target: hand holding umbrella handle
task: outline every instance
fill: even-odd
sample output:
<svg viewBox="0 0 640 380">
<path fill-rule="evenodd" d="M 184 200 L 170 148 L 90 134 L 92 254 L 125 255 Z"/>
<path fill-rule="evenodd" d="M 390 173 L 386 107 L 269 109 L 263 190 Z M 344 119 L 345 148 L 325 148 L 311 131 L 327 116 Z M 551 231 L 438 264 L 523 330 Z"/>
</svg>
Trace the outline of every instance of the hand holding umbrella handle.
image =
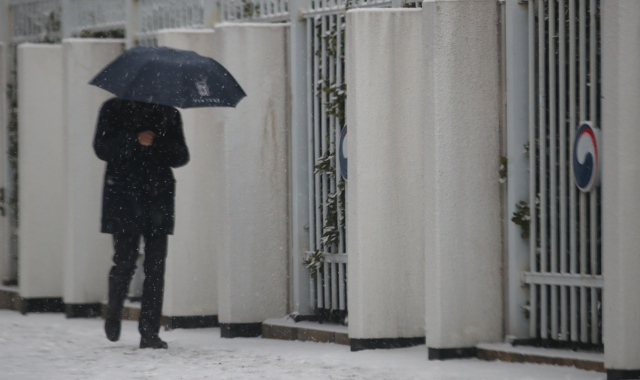
<svg viewBox="0 0 640 380">
<path fill-rule="evenodd" d="M 138 135 L 138 141 L 141 145 L 146 146 L 151 146 L 155 137 L 155 133 L 151 131 L 147 130 L 148 131 L 139 132 Z"/>
</svg>

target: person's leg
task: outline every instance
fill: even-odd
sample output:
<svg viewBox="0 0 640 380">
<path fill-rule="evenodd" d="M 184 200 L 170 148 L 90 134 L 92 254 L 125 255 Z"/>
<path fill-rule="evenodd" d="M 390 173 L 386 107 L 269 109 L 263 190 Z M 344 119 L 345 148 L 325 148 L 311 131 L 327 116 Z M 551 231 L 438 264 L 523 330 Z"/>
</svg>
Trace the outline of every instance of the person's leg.
<svg viewBox="0 0 640 380">
<path fill-rule="evenodd" d="M 132 233 L 113 234 L 115 253 L 113 259 L 114 264 L 109 273 L 109 295 L 107 315 L 105 323 L 105 331 L 109 340 L 115 341 L 119 340 L 121 321 L 122 309 L 128 290 L 130 281 L 134 271 L 136 262 L 138 255 L 138 250 L 140 235 Z"/>
<path fill-rule="evenodd" d="M 152 348 L 167 348 L 167 345 L 158 338 L 162 309 L 164 289 L 164 279 L 167 250 L 167 235 L 157 235 L 151 234 L 145 236 L 145 251 L 144 270 L 145 276 L 140 317 L 139 322 L 139 331 L 142 337 L 141 342 L 141 348 L 151 347 Z"/>
</svg>

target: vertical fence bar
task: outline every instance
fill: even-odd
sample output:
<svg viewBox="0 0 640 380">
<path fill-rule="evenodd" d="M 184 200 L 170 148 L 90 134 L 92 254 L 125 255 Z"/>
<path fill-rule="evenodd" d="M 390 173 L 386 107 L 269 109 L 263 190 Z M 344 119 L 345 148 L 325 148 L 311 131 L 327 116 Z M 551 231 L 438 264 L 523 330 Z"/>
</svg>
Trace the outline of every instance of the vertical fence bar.
<svg viewBox="0 0 640 380">
<path fill-rule="evenodd" d="M 589 14 L 590 28 L 589 36 L 590 46 L 590 56 L 589 60 L 590 64 L 589 76 L 590 94 L 590 113 L 589 118 L 595 127 L 597 124 L 597 104 L 598 76 L 596 71 L 597 49 L 596 14 L 596 0 L 590 0 Z M 597 231 L 597 201 L 598 193 L 595 187 L 590 195 L 590 230 L 591 276 L 597 275 L 597 250 L 598 246 Z M 591 288 L 591 343 L 598 343 L 598 338 L 597 294 L 596 288 Z"/>
<path fill-rule="evenodd" d="M 557 139 L 556 88 L 556 4 L 555 0 L 549 0 L 549 35 L 548 39 L 549 43 L 549 105 L 550 113 L 549 117 L 550 129 L 549 127 L 550 147 L 549 165 L 550 173 L 550 187 L 549 196 L 551 225 L 550 234 L 551 262 L 551 273 L 558 273 L 558 237 L 557 200 L 558 196 L 557 187 L 557 154 L 556 143 Z M 558 340 L 558 288 L 555 284 L 550 286 L 551 296 L 551 339 Z"/>
<path fill-rule="evenodd" d="M 343 41 L 342 32 L 345 26 L 343 18 L 345 16 L 341 14 L 337 18 L 337 69 L 336 84 L 340 90 L 344 79 L 344 73 L 342 69 L 344 61 Z M 339 264 L 339 276 L 338 280 L 339 286 L 339 310 L 346 310 L 346 297 L 345 274 L 347 264 Z M 346 221 L 346 215 L 342 215 L 342 208 L 339 206 L 346 206 L 340 204 L 340 197 L 338 197 L 338 224 L 340 236 L 339 253 L 346 253 L 346 232 L 343 226 L 340 225 L 340 220 L 344 218 Z M 341 169 L 339 159 L 336 160 L 338 171 L 337 177 L 338 181 L 342 181 L 344 186 L 342 191 L 346 191 L 346 184 L 340 175 Z M 336 136 L 337 141 L 340 141 L 341 135 L 341 128 L 338 128 Z M 342 127 L 345 121 L 342 119 L 339 124 Z"/>
<path fill-rule="evenodd" d="M 314 164 L 315 160 L 314 153 L 314 136 L 313 119 L 314 89 L 315 78 L 313 74 L 313 30 L 313 23 L 312 19 L 307 19 L 306 24 L 306 34 L 307 40 L 306 49 L 307 65 L 306 69 L 307 75 L 307 122 L 308 140 L 307 144 L 308 160 L 308 179 L 309 183 L 308 187 L 309 211 L 309 249 L 313 251 L 317 250 L 316 243 L 316 239 L 314 189 Z M 310 305 L 314 306 L 315 294 L 315 286 L 314 281 L 318 281 L 312 276 L 310 276 Z"/>
<path fill-rule="evenodd" d="M 343 75 L 342 64 L 343 66 L 342 36 L 343 24 L 342 15 L 337 15 L 336 28 L 337 34 L 336 39 L 337 43 L 336 54 L 336 87 L 339 92 L 343 82 Z M 340 223 L 341 219 L 343 218 L 340 201 L 340 197 L 338 195 L 337 200 L 338 207 L 337 209 L 338 227 L 340 240 L 338 246 L 338 253 L 343 253 L 346 251 L 345 240 L 345 232 Z M 341 169 L 339 157 L 339 146 L 336 156 L 336 179 L 337 183 L 343 182 L 341 175 Z M 341 128 L 343 125 L 343 121 L 336 117 L 336 124 L 338 127 L 336 128 L 335 141 L 339 144 L 341 137 Z M 342 296 L 342 289 L 341 291 L 341 298 Z"/>
<path fill-rule="evenodd" d="M 322 155 L 324 156 L 329 153 L 330 148 L 328 138 L 328 121 L 326 105 L 328 98 L 328 94 L 321 90 L 321 102 L 320 107 L 321 111 L 320 115 L 321 119 L 321 135 Z M 326 37 L 328 16 L 321 16 L 321 61 L 323 86 L 325 86 L 328 78 L 327 40 Z M 322 218 L 326 219 L 328 208 L 328 195 L 330 190 L 328 174 L 324 173 L 322 175 Z M 330 284 L 329 277 L 329 265 L 325 260 L 324 267 L 324 304 L 327 309 L 331 307 L 331 295 L 329 291 Z M 330 247 L 324 246 L 324 252 L 328 252 Z M 324 219 L 323 221 L 323 229 L 326 227 Z"/>
<path fill-rule="evenodd" d="M 536 170 L 536 157 L 537 153 L 536 144 L 536 138 L 535 109 L 536 102 L 535 77 L 535 1 L 529 1 L 528 5 L 529 29 L 529 107 L 530 111 L 529 116 L 529 152 L 530 174 L 530 197 L 529 204 L 531 220 L 530 221 L 530 272 L 537 272 L 537 246 L 536 237 L 537 231 L 536 198 L 536 183 L 537 179 Z M 537 337 L 537 302 L 536 285 L 532 284 L 530 287 L 530 336 L 533 338 Z"/>
<path fill-rule="evenodd" d="M 540 211 L 540 272 L 544 273 L 548 272 L 547 261 L 548 250 L 547 239 L 547 186 L 547 154 L 546 107 L 546 84 L 547 86 L 546 53 L 547 49 L 545 36 L 546 32 L 545 19 L 545 1 L 541 0 L 538 6 L 538 36 L 539 51 L 538 56 L 539 62 L 538 66 L 539 74 L 538 90 L 539 104 L 539 141 L 540 151 L 539 155 Z M 542 339 L 548 338 L 548 322 L 547 285 L 540 285 L 540 334 Z"/>
<path fill-rule="evenodd" d="M 576 14 L 575 10 L 576 6 L 575 0 L 569 0 L 569 42 L 570 46 L 569 51 L 569 120 L 570 118 L 569 127 L 570 134 L 569 138 L 570 144 L 575 139 L 576 118 L 577 114 L 576 73 Z M 577 232 L 576 187 L 571 185 L 569 189 L 570 195 L 570 258 L 571 274 L 578 274 L 577 255 Z M 577 287 L 571 285 L 570 289 L 571 315 L 571 341 L 578 341 L 577 306 Z M 573 154 L 570 154 L 570 168 L 573 168 Z"/>
<path fill-rule="evenodd" d="M 321 83 L 320 66 L 317 57 L 315 53 L 318 49 L 320 39 L 318 35 L 318 23 L 321 19 L 318 17 L 313 19 L 313 37 L 314 43 L 311 58 L 314 63 L 314 82 L 313 86 L 314 110 L 313 114 L 314 132 L 314 150 L 315 154 L 314 161 L 314 165 L 317 164 L 321 154 L 321 143 L 322 137 L 320 133 L 319 105 L 320 99 Z M 314 213 L 316 221 L 316 250 L 321 250 L 322 222 L 320 209 L 322 204 L 321 195 L 321 173 L 315 173 L 315 202 Z M 323 279 L 319 269 L 316 276 L 317 290 L 316 296 L 318 309 L 324 308 L 323 283 Z"/>
<path fill-rule="evenodd" d="M 332 15 L 327 16 L 328 22 L 327 48 L 330 53 L 328 56 L 329 66 L 329 87 L 335 82 L 335 65 L 336 59 L 335 55 L 336 51 L 334 47 L 331 46 L 332 41 L 329 37 L 333 32 L 335 27 L 334 16 Z M 337 309 L 338 305 L 337 280 L 337 265 L 335 262 L 331 264 L 331 309 Z M 328 131 L 330 141 L 329 150 L 334 156 L 334 161 L 337 161 L 336 150 L 336 142 L 335 131 L 336 119 L 334 115 L 327 115 L 329 120 L 329 127 Z M 330 176 L 330 184 L 329 182 L 330 191 L 335 197 L 334 202 L 336 202 L 336 212 L 338 208 L 337 205 L 338 200 L 337 195 L 336 183 L 339 174 L 336 167 L 335 175 L 332 179 Z M 333 93 L 327 95 L 329 103 L 333 103 L 335 96 Z M 331 250 L 332 253 L 337 253 L 337 245 L 332 243 Z"/>
<path fill-rule="evenodd" d="M 568 250 L 567 233 L 567 169 L 567 149 L 566 130 L 567 126 L 566 103 L 566 35 L 565 0 L 558 1 L 559 7 L 558 13 L 559 19 L 558 25 L 559 39 L 559 119 L 560 147 L 559 151 L 560 175 L 560 195 L 559 199 L 560 205 L 560 269 L 563 274 L 568 273 L 568 259 L 567 254 Z M 567 340 L 568 332 L 568 288 L 563 285 L 560 289 L 561 293 L 561 310 L 560 312 L 561 324 L 560 332 L 561 336 L 561 340 Z"/>
<path fill-rule="evenodd" d="M 587 74 L 587 49 L 586 22 L 587 18 L 586 5 L 586 0 L 580 0 L 579 19 L 579 72 L 580 122 L 586 120 L 587 116 L 587 93 L 586 88 Z M 584 276 L 587 272 L 587 253 L 588 249 L 587 242 L 588 225 L 587 206 L 587 197 L 584 192 L 580 192 L 580 274 Z M 583 343 L 588 342 L 587 331 L 587 306 L 586 287 L 582 286 L 580 292 L 580 336 Z"/>
<path fill-rule="evenodd" d="M 345 310 L 346 308 L 346 299 L 345 278 L 346 264 L 340 263 L 338 269 L 339 294 L 340 295 L 339 300 L 339 309 L 341 310 Z"/>
</svg>

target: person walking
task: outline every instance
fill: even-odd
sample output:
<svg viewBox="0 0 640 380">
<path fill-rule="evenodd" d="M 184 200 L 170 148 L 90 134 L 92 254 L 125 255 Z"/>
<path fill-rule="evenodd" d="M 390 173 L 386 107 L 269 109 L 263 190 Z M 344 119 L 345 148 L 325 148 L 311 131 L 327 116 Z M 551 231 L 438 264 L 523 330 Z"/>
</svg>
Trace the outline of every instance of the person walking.
<svg viewBox="0 0 640 380">
<path fill-rule="evenodd" d="M 122 309 L 136 265 L 140 236 L 144 237 L 145 249 L 143 294 L 138 328 L 141 336 L 140 348 L 168 348 L 168 344 L 159 338 L 164 288 L 164 277 L 167 252 L 168 235 L 174 234 L 175 180 L 171 169 L 186 165 L 190 158 L 189 151 L 186 145 L 179 111 L 174 107 L 113 98 L 104 103 L 100 111 L 93 145 L 96 155 L 107 164 L 104 180 L 101 227 L 101 232 L 112 234 L 115 252 L 108 280 L 108 306 L 105 328 L 107 338 L 111 341 L 118 341 L 120 336 Z"/>
</svg>

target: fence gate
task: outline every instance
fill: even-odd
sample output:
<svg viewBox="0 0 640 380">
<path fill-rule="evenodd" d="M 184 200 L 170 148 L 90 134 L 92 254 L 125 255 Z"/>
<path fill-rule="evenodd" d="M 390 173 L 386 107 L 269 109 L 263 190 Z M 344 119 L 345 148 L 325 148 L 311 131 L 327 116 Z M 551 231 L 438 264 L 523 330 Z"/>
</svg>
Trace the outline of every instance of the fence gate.
<svg viewBox="0 0 640 380">
<path fill-rule="evenodd" d="M 346 98 L 345 67 L 345 46 L 346 8 L 342 2 L 323 2 L 309 0 L 306 16 L 307 36 L 307 96 L 308 134 L 313 142 L 309 149 L 309 204 L 310 246 L 314 251 L 308 253 L 308 266 L 312 272 L 310 291 L 311 303 L 316 306 L 321 319 L 344 321 L 347 312 L 346 283 L 347 276 L 346 233 L 345 227 L 346 185 L 340 174 L 340 162 L 336 158 L 337 144 L 340 140 L 341 132 L 345 124 L 345 102 Z"/>
<path fill-rule="evenodd" d="M 601 346 L 602 339 L 602 325 L 601 196 L 598 187 L 587 194 L 579 191 L 574 183 L 572 173 L 572 148 L 576 130 L 581 121 L 591 121 L 595 127 L 600 127 L 600 0 L 530 0 L 528 4 L 529 30 L 529 145 L 530 193 L 530 271 L 525 274 L 525 282 L 530 286 L 530 338 Z"/>
</svg>

